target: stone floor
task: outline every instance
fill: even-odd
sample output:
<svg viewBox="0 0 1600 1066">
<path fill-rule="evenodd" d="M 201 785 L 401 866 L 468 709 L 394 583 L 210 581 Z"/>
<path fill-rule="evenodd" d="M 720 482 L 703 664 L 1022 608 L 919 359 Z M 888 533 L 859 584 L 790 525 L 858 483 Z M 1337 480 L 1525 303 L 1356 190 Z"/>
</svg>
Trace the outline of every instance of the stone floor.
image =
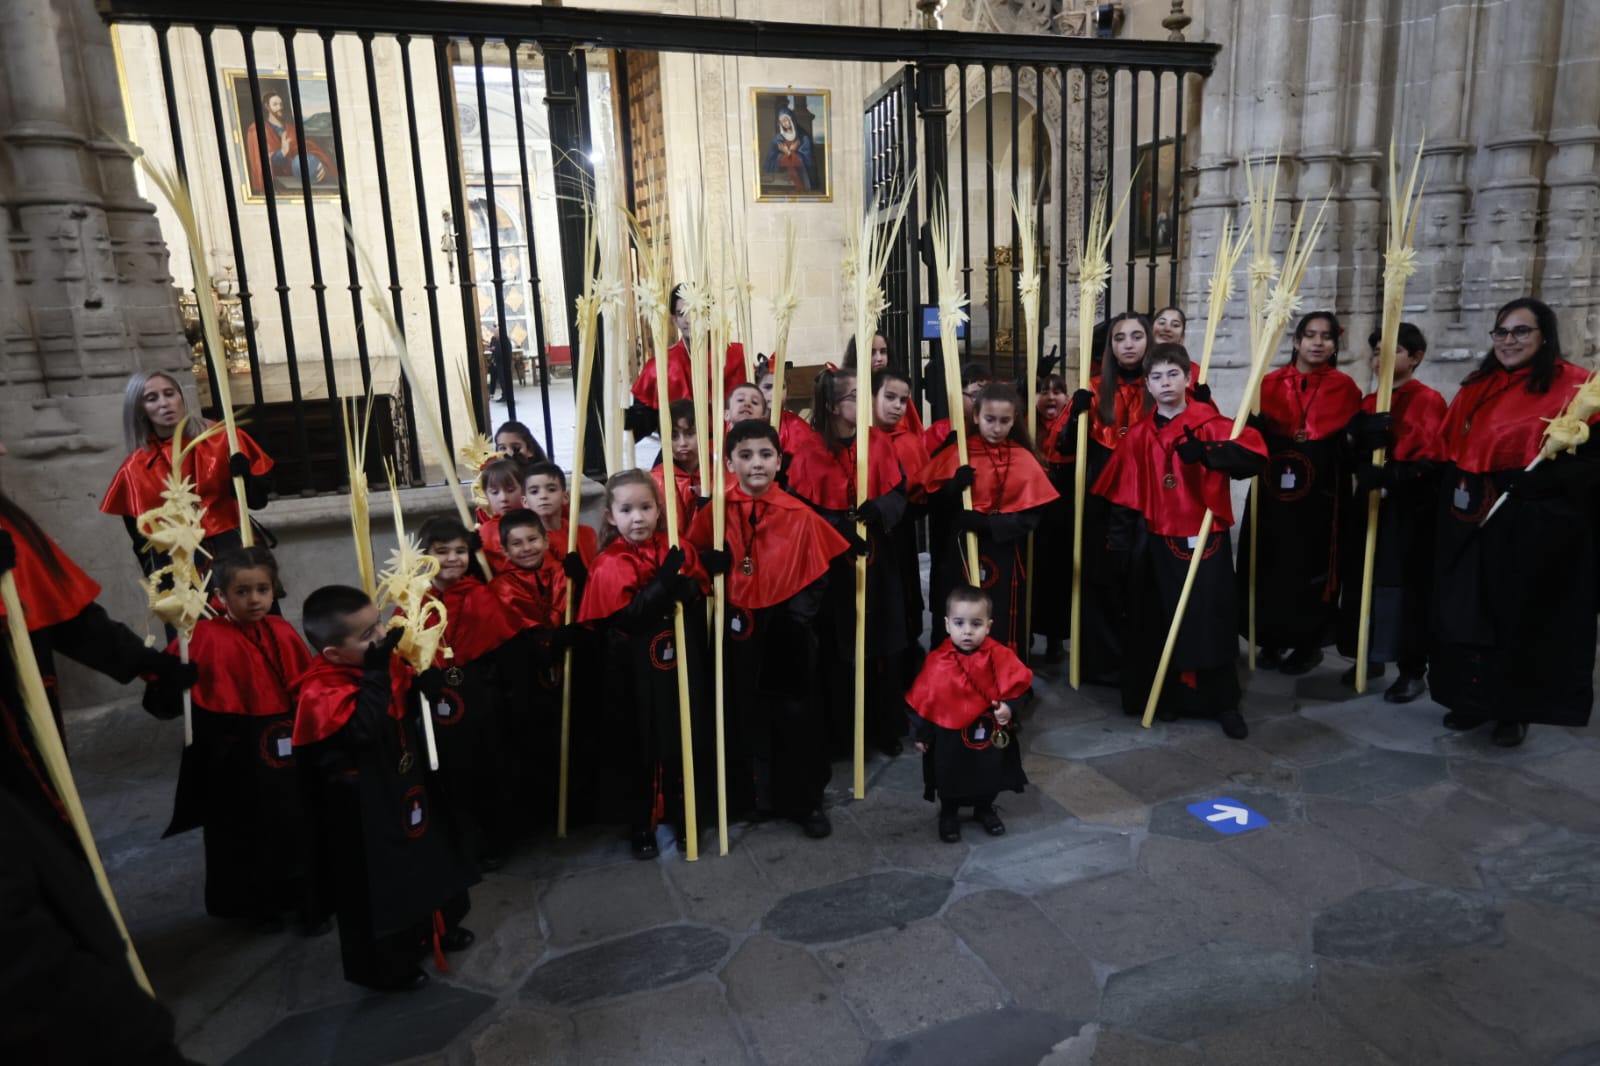
<svg viewBox="0 0 1600 1066">
<path fill-rule="evenodd" d="M 620 835 L 597 833 L 529 846 L 474 891 L 470 923 L 480 937 L 452 974 L 411 995 L 371 995 L 341 980 L 335 939 L 251 932 L 204 916 L 199 834 L 161 841 L 179 744 L 176 724 L 155 724 L 135 711 L 78 722 L 75 754 L 87 803 L 134 937 L 160 995 L 176 1012 L 184 1051 L 204 1063 L 477 1066 L 530 1063 L 1071 1064 L 1166 1066 L 1489 1064 L 1580 1066 L 1600 1062 L 1600 753 L 1594 731 L 1539 728 L 1513 753 L 1443 729 L 1431 701 L 1399 708 L 1339 690 L 1333 661 L 1303 680 L 1258 674 L 1245 697 L 1250 740 L 1231 743 L 1211 725 L 1187 723 L 1141 730 L 1103 689 L 1074 693 L 1057 672 L 1040 677 L 1041 699 L 1022 736 L 1031 788 L 1001 802 L 1011 833 L 989 840 L 969 822 L 963 844 L 940 844 L 915 758 L 873 759 L 865 801 L 847 798 L 848 767 L 836 767 L 831 839 L 809 842 L 788 825 L 736 826 L 726 858 L 707 833 L 699 860 L 632 861 Z M 1185 807 L 1225 796 L 1271 821 L 1263 827 L 1224 836 Z"/>
</svg>

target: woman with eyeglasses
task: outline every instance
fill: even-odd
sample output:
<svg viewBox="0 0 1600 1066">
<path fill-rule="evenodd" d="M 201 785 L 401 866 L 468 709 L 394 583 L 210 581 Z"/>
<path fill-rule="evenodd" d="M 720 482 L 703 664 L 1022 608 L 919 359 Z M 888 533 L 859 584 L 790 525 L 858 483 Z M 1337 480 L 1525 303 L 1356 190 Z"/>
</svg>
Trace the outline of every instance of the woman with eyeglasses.
<svg viewBox="0 0 1600 1066">
<path fill-rule="evenodd" d="M 1491 349 L 1451 402 L 1443 427 L 1447 463 L 1441 482 L 1436 537 L 1430 682 L 1434 699 L 1449 710 L 1442 723 L 1453 730 L 1469 730 L 1493 721 L 1492 743 L 1507 748 L 1521 744 L 1531 723 L 1582 727 L 1588 723 L 1593 696 L 1596 632 L 1595 545 L 1596 487 L 1600 485 L 1600 436 L 1529 471 L 1525 467 L 1538 454 L 1548 421 L 1561 415 L 1588 374 L 1562 359 L 1555 313 L 1538 299 L 1520 298 L 1505 304 L 1496 315 Z M 1491 518 L 1488 514 L 1503 493 L 1507 500 Z"/>
</svg>

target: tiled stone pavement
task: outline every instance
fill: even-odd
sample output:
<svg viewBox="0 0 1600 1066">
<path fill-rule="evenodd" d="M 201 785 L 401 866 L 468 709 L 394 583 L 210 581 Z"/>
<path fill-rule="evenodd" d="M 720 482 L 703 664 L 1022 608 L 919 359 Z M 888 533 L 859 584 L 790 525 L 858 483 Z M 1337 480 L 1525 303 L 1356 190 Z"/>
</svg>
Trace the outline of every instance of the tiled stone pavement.
<svg viewBox="0 0 1600 1066">
<path fill-rule="evenodd" d="M 1334 662 L 1298 683 L 1274 674 L 1251 678 L 1245 708 L 1251 739 L 1235 744 L 1206 722 L 1138 728 L 1107 689 L 1073 693 L 1049 667 L 1023 738 L 1031 789 L 1001 800 L 1010 835 L 990 840 L 970 824 L 960 846 L 939 843 L 914 757 L 872 761 L 866 801 L 847 799 L 848 766 L 836 767 L 832 838 L 812 843 L 787 824 L 735 827 L 727 858 L 707 833 L 699 862 L 634 862 L 619 834 L 596 832 L 530 844 L 473 892 L 477 945 L 422 993 L 373 996 L 341 980 L 335 939 L 258 933 L 204 917 L 198 833 L 162 842 L 179 734 L 131 710 L 74 724 L 75 761 L 113 881 L 154 984 L 176 1013 L 185 1052 L 204 1063 L 478 1066 L 530 1063 L 1013 1064 L 1064 1066 L 1371 1066 L 1600 1063 L 1600 744 L 1594 731 L 1535 728 L 1523 749 L 1503 753 L 1478 734 L 1449 734 L 1431 701 L 1401 708 L 1339 692 Z M 1270 818 L 1270 827 L 1224 837 L 1192 817 L 1186 803 L 1228 795 Z"/>
</svg>

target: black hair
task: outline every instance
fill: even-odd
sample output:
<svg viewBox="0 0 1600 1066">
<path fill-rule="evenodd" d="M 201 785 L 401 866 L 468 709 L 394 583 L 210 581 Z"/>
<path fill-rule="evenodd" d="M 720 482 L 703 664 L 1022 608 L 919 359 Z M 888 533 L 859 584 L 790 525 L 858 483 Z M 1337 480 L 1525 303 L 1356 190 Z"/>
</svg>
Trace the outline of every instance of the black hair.
<svg viewBox="0 0 1600 1066">
<path fill-rule="evenodd" d="M 859 369 L 857 352 L 856 337 L 852 334 L 849 338 L 841 360 L 841 367 L 845 369 Z M 886 368 L 898 365 L 898 361 L 891 349 Z M 874 330 L 873 338 L 884 337 L 887 347 L 888 341 L 887 335 L 880 330 Z"/>
<path fill-rule="evenodd" d="M 268 570 L 275 595 L 282 595 L 278 580 L 279 567 L 270 550 L 260 545 L 253 545 L 248 547 L 240 546 L 221 552 L 213 558 L 211 565 L 212 587 L 223 591 L 235 575 L 242 570 L 260 568 Z"/>
<path fill-rule="evenodd" d="M 1400 322 L 1397 334 L 1397 346 L 1417 356 L 1425 355 L 1427 345 L 1426 338 L 1419 327 L 1409 322 Z M 1377 348 L 1381 340 L 1381 328 L 1372 331 L 1368 339 L 1368 347 Z"/>
<path fill-rule="evenodd" d="M 1161 342 L 1148 349 L 1143 361 L 1143 372 L 1147 376 L 1156 365 L 1173 365 L 1179 367 L 1187 379 L 1193 366 L 1191 358 L 1183 345 L 1175 342 Z"/>
<path fill-rule="evenodd" d="M 445 543 L 460 540 L 470 543 L 470 531 L 453 515 L 436 515 L 425 520 L 418 529 L 417 542 L 425 553 L 435 544 Z"/>
<path fill-rule="evenodd" d="M 1010 404 L 1013 410 L 1013 422 L 1008 438 L 1031 452 L 1035 449 L 1028 428 L 1028 420 L 1025 415 L 1023 402 L 1018 392 L 1009 384 L 1001 382 L 990 382 L 984 386 L 974 402 L 974 412 L 975 418 L 980 415 L 983 404 L 990 402 L 1002 402 Z"/>
<path fill-rule="evenodd" d="M 819 433 L 827 450 L 831 452 L 839 448 L 843 442 L 834 427 L 835 412 L 847 388 L 846 382 L 854 383 L 858 381 L 855 369 L 825 369 L 816 377 L 813 393 L 812 427 Z M 858 393 L 858 424 L 860 418 Z"/>
<path fill-rule="evenodd" d="M 1169 311 L 1175 312 L 1179 317 L 1186 331 L 1187 321 L 1187 315 L 1183 310 L 1175 305 L 1169 305 L 1159 309 L 1150 316 L 1151 323 Z"/>
<path fill-rule="evenodd" d="M 520 492 L 524 483 L 522 462 L 514 458 L 506 457 L 492 460 L 485 464 L 480 473 L 480 482 L 485 490 L 491 487 L 502 488 L 513 487 Z"/>
<path fill-rule="evenodd" d="M 952 588 L 946 598 L 945 607 L 946 616 L 958 604 L 983 604 L 988 612 L 992 617 L 993 611 L 992 599 L 988 593 L 982 589 L 971 585 L 960 584 Z"/>
<path fill-rule="evenodd" d="M 343 585 L 328 585 L 315 590 L 306 597 L 302 613 L 302 628 L 311 647 L 319 653 L 324 649 L 342 644 L 351 633 L 348 618 L 372 604 L 371 598 L 361 589 Z"/>
<path fill-rule="evenodd" d="M 1308 313 L 1301 317 L 1293 333 L 1294 344 L 1292 344 L 1288 365 L 1294 365 L 1298 343 L 1305 335 L 1311 327 L 1311 323 L 1318 319 L 1325 319 L 1333 336 L 1335 354 L 1328 365 L 1337 365 L 1338 361 L 1337 351 L 1343 336 L 1343 328 L 1334 312 L 1330 310 L 1316 310 Z"/>
<path fill-rule="evenodd" d="M 1037 392 L 1041 393 L 1052 391 L 1060 391 L 1066 393 L 1071 392 L 1062 373 L 1053 372 L 1041 377 L 1038 382 Z"/>
<path fill-rule="evenodd" d="M 889 381 L 898 381 L 910 388 L 911 382 L 908 375 L 897 370 L 889 365 L 882 369 L 872 373 L 871 378 L 872 395 L 876 396 Z"/>
<path fill-rule="evenodd" d="M 1553 383 L 1556 364 L 1562 358 L 1557 319 L 1553 310 L 1542 301 L 1528 296 L 1509 301 L 1497 311 L 1494 322 L 1496 329 L 1510 312 L 1521 309 L 1532 313 L 1541 334 L 1542 344 L 1531 360 L 1529 378 L 1526 388 L 1529 393 L 1540 394 L 1547 393 Z M 1469 382 L 1502 367 L 1491 346 L 1477 369 L 1464 380 Z"/>
<path fill-rule="evenodd" d="M 764 440 L 770 442 L 781 454 L 782 448 L 778 432 L 767 419 L 746 419 L 734 424 L 727 434 L 725 441 L 725 453 L 730 457 L 739 444 L 753 440 Z"/>
<path fill-rule="evenodd" d="M 25 541 L 47 568 L 58 577 L 65 577 L 61 561 L 51 541 L 33 519 L 17 504 L 0 491 L 0 520 L 8 530 Z"/>
<path fill-rule="evenodd" d="M 519 460 L 523 462 L 532 462 L 543 461 L 547 459 L 547 454 L 535 439 L 531 430 L 524 423 L 514 420 L 503 422 L 495 433 L 493 438 L 496 442 L 501 434 L 512 433 L 522 438 L 527 448 L 526 455 Z"/>
<path fill-rule="evenodd" d="M 671 401 L 669 407 L 670 420 L 672 428 L 676 428 L 676 424 L 680 421 L 686 421 L 692 429 L 697 427 L 696 407 L 693 400 L 688 398 Z"/>
<path fill-rule="evenodd" d="M 963 388 L 974 383 L 987 382 L 993 379 L 993 376 L 987 367 L 977 362 L 969 362 L 961 366 L 959 372 L 961 385 Z"/>
<path fill-rule="evenodd" d="M 524 508 L 519 508 L 507 512 L 501 516 L 499 526 L 503 544 L 513 530 L 525 528 L 533 528 L 542 534 L 547 533 L 543 522 L 534 511 Z"/>
<path fill-rule="evenodd" d="M 1115 396 L 1121 368 L 1114 355 L 1112 340 L 1117 324 L 1132 320 L 1143 328 L 1146 339 L 1146 354 L 1148 354 L 1150 337 L 1150 324 L 1143 314 L 1132 311 L 1125 311 L 1109 319 L 1104 325 L 1104 339 L 1101 343 L 1102 351 L 1097 414 L 1100 422 L 1106 425 L 1112 424 L 1115 418 Z"/>
<path fill-rule="evenodd" d="M 548 460 L 528 464 L 523 471 L 523 480 L 525 484 L 527 479 L 537 475 L 554 477 L 558 482 L 564 491 L 568 487 L 565 473 L 558 464 Z"/>
<path fill-rule="evenodd" d="M 669 296 L 668 307 L 668 313 L 675 316 L 677 312 L 676 307 L 677 302 L 685 297 L 686 283 L 677 283 L 672 288 Z"/>
</svg>

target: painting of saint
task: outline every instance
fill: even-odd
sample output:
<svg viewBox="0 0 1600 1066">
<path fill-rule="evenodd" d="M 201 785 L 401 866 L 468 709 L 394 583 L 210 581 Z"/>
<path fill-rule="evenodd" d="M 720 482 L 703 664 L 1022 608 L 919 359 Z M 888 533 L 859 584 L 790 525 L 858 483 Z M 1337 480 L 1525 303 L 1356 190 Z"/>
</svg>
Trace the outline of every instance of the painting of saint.
<svg viewBox="0 0 1600 1066">
<path fill-rule="evenodd" d="M 757 132 L 757 200 L 804 200 L 831 201 L 831 178 L 827 151 L 828 93 L 824 90 L 772 90 L 754 89 L 752 93 Z"/>
<path fill-rule="evenodd" d="M 297 129 L 287 77 L 258 75 L 260 114 L 252 101 L 250 79 L 245 71 L 228 71 L 228 76 L 234 104 L 240 151 L 240 174 L 246 200 L 261 201 L 265 196 L 265 176 L 270 174 L 275 197 L 300 197 L 308 178 L 313 196 L 337 197 L 338 175 L 332 148 L 332 118 L 325 76 L 302 74 L 297 77 L 301 105 L 304 111 Z"/>
</svg>

